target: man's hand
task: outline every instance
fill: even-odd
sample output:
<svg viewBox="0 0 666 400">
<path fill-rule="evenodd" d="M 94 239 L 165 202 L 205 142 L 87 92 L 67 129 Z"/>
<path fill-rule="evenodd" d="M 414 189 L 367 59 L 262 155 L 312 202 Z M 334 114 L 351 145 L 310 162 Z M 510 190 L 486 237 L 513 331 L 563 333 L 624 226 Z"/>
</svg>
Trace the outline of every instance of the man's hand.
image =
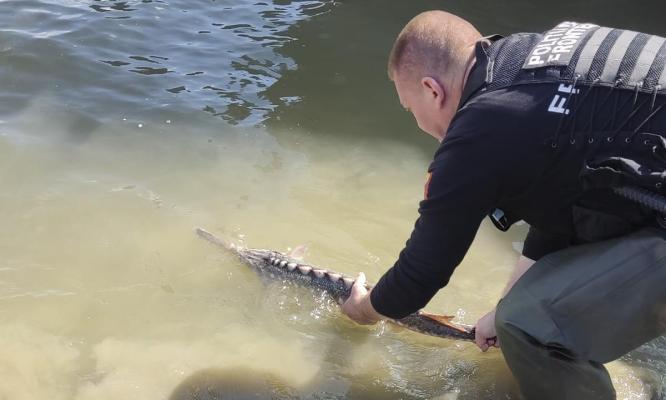
<svg viewBox="0 0 666 400">
<path fill-rule="evenodd" d="M 475 343 L 483 352 L 487 351 L 492 346 L 499 347 L 499 341 L 496 336 L 495 323 L 495 310 L 493 310 L 478 320 L 475 329 Z"/>
<path fill-rule="evenodd" d="M 352 287 L 350 296 L 342 305 L 342 312 L 358 324 L 366 325 L 370 325 L 374 324 L 384 317 L 375 310 L 370 301 L 370 292 L 365 287 L 366 276 L 361 272 L 355 281 Z"/>
</svg>

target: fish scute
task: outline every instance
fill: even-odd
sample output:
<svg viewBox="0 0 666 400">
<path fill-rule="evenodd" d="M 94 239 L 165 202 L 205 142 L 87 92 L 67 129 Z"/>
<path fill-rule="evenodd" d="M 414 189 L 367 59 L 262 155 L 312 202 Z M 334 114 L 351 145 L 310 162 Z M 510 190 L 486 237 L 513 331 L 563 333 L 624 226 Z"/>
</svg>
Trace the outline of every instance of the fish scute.
<svg viewBox="0 0 666 400">
<path fill-rule="evenodd" d="M 298 268 L 301 274 L 306 275 L 312 270 L 312 267 L 306 266 L 298 266 Z"/>
</svg>

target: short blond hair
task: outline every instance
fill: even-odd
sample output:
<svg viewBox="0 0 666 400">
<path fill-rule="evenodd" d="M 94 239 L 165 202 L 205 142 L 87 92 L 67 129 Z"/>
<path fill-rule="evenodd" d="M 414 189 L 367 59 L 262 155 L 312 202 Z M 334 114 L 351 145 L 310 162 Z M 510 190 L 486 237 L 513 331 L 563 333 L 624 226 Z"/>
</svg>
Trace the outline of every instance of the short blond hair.
<svg viewBox="0 0 666 400">
<path fill-rule="evenodd" d="M 388 71 L 389 79 L 394 80 L 396 73 L 404 73 L 417 79 L 427 76 L 442 78 L 452 68 L 458 68 L 466 64 L 466 52 L 463 50 L 481 38 L 481 34 L 467 21 L 455 15 L 442 11 L 426 11 L 416 16 L 402 29 L 395 42 L 390 53 L 388 63 Z"/>
</svg>

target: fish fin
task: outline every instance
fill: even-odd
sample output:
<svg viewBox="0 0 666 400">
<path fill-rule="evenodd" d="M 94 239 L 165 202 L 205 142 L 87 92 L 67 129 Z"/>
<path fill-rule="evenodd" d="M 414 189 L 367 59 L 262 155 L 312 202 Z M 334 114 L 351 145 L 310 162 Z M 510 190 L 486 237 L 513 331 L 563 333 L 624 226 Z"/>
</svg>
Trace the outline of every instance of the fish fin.
<svg viewBox="0 0 666 400">
<path fill-rule="evenodd" d="M 455 318 L 452 316 L 443 315 L 437 314 L 433 314 L 422 312 L 418 313 L 422 316 L 433 320 L 446 325 L 451 326 L 453 325 L 451 321 Z"/>
<path fill-rule="evenodd" d="M 463 333 L 468 333 L 473 332 L 472 327 L 462 326 L 452 322 L 454 318 L 453 316 L 449 316 L 436 314 L 432 314 L 423 312 L 419 312 L 419 315 L 432 320 L 456 330 Z"/>
<path fill-rule="evenodd" d="M 292 250 L 288 253 L 288 256 L 293 259 L 300 260 L 302 261 L 304 257 L 308 250 L 308 246 L 306 244 L 302 244 L 302 245 L 297 246 Z"/>
</svg>

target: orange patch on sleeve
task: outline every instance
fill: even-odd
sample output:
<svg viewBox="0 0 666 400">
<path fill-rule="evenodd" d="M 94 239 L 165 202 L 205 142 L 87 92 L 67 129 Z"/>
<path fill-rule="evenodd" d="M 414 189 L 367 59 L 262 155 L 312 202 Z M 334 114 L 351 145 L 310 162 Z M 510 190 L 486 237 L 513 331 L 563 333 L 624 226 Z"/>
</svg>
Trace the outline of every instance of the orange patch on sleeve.
<svg viewBox="0 0 666 400">
<path fill-rule="evenodd" d="M 432 172 L 429 172 L 427 176 L 426 182 L 424 186 L 424 199 L 428 200 L 429 191 L 429 187 L 431 180 L 432 176 Z"/>
</svg>

